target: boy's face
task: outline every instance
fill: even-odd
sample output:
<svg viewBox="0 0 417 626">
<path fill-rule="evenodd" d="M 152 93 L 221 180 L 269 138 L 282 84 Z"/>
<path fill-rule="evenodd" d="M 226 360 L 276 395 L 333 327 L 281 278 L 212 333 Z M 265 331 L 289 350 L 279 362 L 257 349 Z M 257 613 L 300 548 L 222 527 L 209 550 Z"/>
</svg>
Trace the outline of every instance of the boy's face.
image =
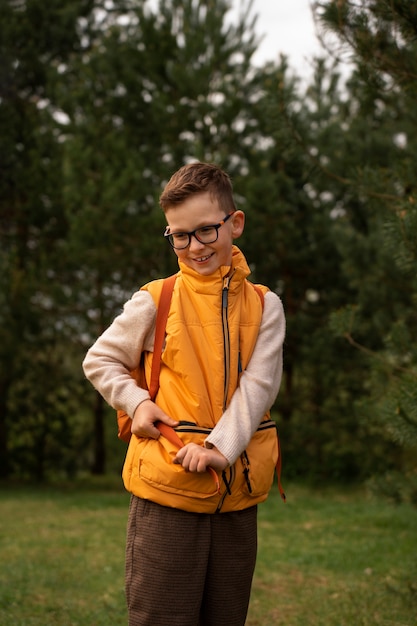
<svg viewBox="0 0 417 626">
<path fill-rule="evenodd" d="M 242 234 L 244 226 L 244 212 L 236 211 L 231 216 L 218 230 L 218 237 L 215 242 L 208 244 L 202 243 L 192 236 L 189 246 L 183 249 L 174 249 L 177 256 L 181 261 L 194 270 L 203 275 L 209 275 L 213 273 L 223 265 L 231 265 L 233 240 Z M 212 198 L 208 192 L 191 195 L 182 203 L 166 210 L 165 214 L 170 233 L 182 232 L 188 233 L 202 227 L 217 224 L 227 217 L 219 206 L 218 201 Z"/>
</svg>

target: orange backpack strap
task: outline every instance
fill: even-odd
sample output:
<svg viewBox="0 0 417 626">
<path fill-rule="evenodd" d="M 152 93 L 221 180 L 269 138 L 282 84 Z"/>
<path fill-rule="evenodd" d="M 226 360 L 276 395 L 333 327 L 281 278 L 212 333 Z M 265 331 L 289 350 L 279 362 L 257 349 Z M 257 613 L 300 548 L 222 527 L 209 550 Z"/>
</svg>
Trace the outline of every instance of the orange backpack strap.
<svg viewBox="0 0 417 626">
<path fill-rule="evenodd" d="M 264 309 L 264 294 L 261 288 L 253 283 L 251 283 L 252 286 L 257 293 L 260 299 L 262 307 L 262 312 Z"/>
<path fill-rule="evenodd" d="M 166 323 L 169 312 L 171 299 L 174 286 L 177 274 L 175 274 L 163 280 L 156 317 L 154 348 L 152 361 L 149 391 L 151 399 L 154 400 L 159 388 L 159 376 L 162 350 L 165 337 Z M 125 411 L 119 409 L 117 413 L 118 433 L 118 437 L 127 443 L 129 443 L 131 436 L 131 425 L 132 421 Z M 132 372 L 132 376 L 136 379 L 137 383 L 143 388 L 148 388 L 144 373 L 143 367 L 140 366 Z"/>
<path fill-rule="evenodd" d="M 159 377 L 161 361 L 161 357 L 165 335 L 166 325 L 169 312 L 172 294 L 177 276 L 176 274 L 164 279 L 159 301 L 156 319 L 154 346 L 149 391 L 151 400 L 155 399 L 159 386 Z"/>
<path fill-rule="evenodd" d="M 278 490 L 279 488 L 280 495 L 283 501 L 286 502 L 286 495 L 283 489 L 281 482 L 282 459 L 281 453 L 280 438 L 279 440 L 278 429 L 277 431 L 278 453 L 278 459 L 276 465 L 276 470 L 278 485 Z"/>
</svg>

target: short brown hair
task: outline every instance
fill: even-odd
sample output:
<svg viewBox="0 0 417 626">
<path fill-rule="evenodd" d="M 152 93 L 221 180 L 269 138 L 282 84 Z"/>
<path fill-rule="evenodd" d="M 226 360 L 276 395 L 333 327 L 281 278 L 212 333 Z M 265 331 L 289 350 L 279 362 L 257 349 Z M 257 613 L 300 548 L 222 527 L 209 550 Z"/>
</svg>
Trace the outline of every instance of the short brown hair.
<svg viewBox="0 0 417 626">
<path fill-rule="evenodd" d="M 165 187 L 159 199 L 160 205 L 164 212 L 169 209 L 183 202 L 192 195 L 200 193 L 209 192 L 212 198 L 216 199 L 219 205 L 227 214 L 235 211 L 236 207 L 234 201 L 232 184 L 229 175 L 216 165 L 202 162 L 195 162 L 184 166 L 174 173 Z"/>
</svg>

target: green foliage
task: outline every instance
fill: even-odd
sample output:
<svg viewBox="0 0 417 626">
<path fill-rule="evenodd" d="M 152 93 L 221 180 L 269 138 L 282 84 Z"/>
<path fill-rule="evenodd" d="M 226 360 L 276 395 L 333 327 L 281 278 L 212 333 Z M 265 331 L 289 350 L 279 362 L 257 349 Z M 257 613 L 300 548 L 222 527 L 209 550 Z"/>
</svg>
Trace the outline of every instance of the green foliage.
<svg viewBox="0 0 417 626">
<path fill-rule="evenodd" d="M 417 11 L 409 2 L 378 0 L 365 6 L 353 2 L 317 3 L 319 16 L 324 30 L 330 30 L 351 52 L 355 69 L 346 86 L 347 94 L 343 123 L 338 133 L 338 140 L 345 149 L 334 154 L 329 162 L 338 186 L 342 211 L 335 231 L 344 261 L 343 268 L 347 283 L 351 288 L 351 303 L 331 315 L 331 328 L 336 335 L 344 337 L 367 358 L 364 362 L 369 398 L 361 402 L 364 422 L 374 436 L 384 436 L 392 445 L 389 461 L 402 457 L 400 464 L 405 475 L 412 476 L 416 474 L 417 425 L 414 406 L 417 369 L 416 335 L 417 259 L 415 183 L 412 164 L 417 156 L 415 104 L 416 88 L 415 76 Z M 414 454 L 407 454 L 406 449 L 414 450 Z"/>
<path fill-rule="evenodd" d="M 77 39 L 75 31 L 77 16 L 88 8 L 87 2 L 52 2 L 47 8 L 45 3 L 33 0 L 23 5 L 5 1 L 1 6 L 0 33 L 2 63 L 1 76 L 0 125 L 4 143 L 1 153 L 0 213 L 0 264 L 1 270 L 0 309 L 0 358 L 2 365 L 0 385 L 0 475 L 11 473 L 12 464 L 9 434 L 16 421 L 22 432 L 27 418 L 36 419 L 32 412 L 43 413 L 43 401 L 48 392 L 43 386 L 45 373 L 51 386 L 55 383 L 58 391 L 63 383 L 56 366 L 45 363 L 45 355 L 57 357 L 52 349 L 59 321 L 53 309 L 60 306 L 54 295 L 62 277 L 56 278 L 55 267 L 59 258 L 59 245 L 66 233 L 66 222 L 62 203 L 61 164 L 62 146 L 57 139 L 56 126 L 50 105 L 50 82 L 59 64 L 65 63 Z M 19 390 L 28 405 L 23 413 L 13 406 Z M 36 406 L 29 406 L 37 394 Z M 24 384 L 30 379 L 31 392 Z"/>
</svg>

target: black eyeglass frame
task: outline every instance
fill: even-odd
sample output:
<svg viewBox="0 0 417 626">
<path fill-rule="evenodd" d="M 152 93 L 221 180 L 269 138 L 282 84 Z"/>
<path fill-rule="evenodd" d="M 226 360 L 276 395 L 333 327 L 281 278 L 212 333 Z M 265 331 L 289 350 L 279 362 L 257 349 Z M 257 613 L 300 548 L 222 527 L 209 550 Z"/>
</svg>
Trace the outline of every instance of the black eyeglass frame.
<svg viewBox="0 0 417 626">
<path fill-rule="evenodd" d="M 236 212 L 232 211 L 226 216 L 223 220 L 216 224 L 210 224 L 203 226 L 201 226 L 193 231 L 187 232 L 177 231 L 173 233 L 169 232 L 169 226 L 167 226 L 163 236 L 166 238 L 173 249 L 180 250 L 186 249 L 190 245 L 192 235 L 196 238 L 199 243 L 206 244 L 210 244 L 216 242 L 218 238 L 218 232 L 220 227 L 227 222 L 227 220 Z M 214 239 L 210 241 L 202 241 L 198 236 L 198 231 L 203 230 L 209 228 L 214 228 L 216 231 L 216 235 Z M 188 241 L 186 245 L 182 246 L 175 246 L 172 237 L 175 235 L 188 235 Z"/>
</svg>

